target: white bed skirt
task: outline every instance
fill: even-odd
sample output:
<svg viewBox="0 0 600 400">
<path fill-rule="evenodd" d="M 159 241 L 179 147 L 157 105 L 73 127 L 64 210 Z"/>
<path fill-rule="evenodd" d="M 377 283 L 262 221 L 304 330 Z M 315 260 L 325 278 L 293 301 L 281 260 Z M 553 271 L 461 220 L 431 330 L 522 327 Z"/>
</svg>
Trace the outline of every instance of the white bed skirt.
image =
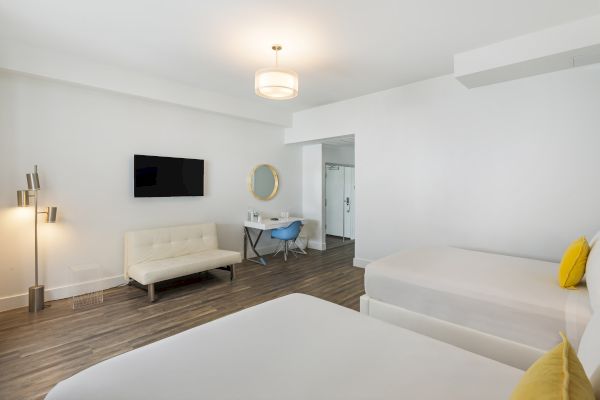
<svg viewBox="0 0 600 400">
<path fill-rule="evenodd" d="M 360 297 L 360 312 L 370 316 L 436 339 L 514 367 L 525 370 L 546 351 L 476 330 L 412 311 L 371 298 L 366 294 Z"/>
</svg>

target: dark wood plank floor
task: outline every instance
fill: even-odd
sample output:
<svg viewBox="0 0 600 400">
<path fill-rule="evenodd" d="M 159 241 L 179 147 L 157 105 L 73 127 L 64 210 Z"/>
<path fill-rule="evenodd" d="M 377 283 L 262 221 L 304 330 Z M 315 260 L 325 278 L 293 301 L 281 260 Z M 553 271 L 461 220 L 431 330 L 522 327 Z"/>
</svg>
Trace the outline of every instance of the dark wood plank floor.
<svg viewBox="0 0 600 400">
<path fill-rule="evenodd" d="M 350 245 L 354 245 L 354 241 L 353 239 L 343 238 L 339 236 L 330 235 L 326 235 L 326 248 L 329 249 L 333 249 L 341 246 Z"/>
<path fill-rule="evenodd" d="M 147 303 L 145 291 L 127 286 L 106 290 L 104 304 L 72 311 L 70 299 L 49 302 L 50 307 L 38 314 L 29 314 L 25 308 L 0 313 L 0 399 L 41 399 L 58 382 L 93 364 L 242 309 L 294 292 L 309 294 L 358 310 L 359 296 L 363 294 L 363 269 L 352 267 L 354 245 L 340 247 L 323 252 L 311 251 L 309 256 L 293 257 L 285 265 L 280 258 L 272 259 L 267 267 L 248 262 L 238 265 L 238 279 L 229 283 L 229 272 L 218 270 L 167 283 L 158 287 L 159 301 L 153 304 Z"/>
</svg>

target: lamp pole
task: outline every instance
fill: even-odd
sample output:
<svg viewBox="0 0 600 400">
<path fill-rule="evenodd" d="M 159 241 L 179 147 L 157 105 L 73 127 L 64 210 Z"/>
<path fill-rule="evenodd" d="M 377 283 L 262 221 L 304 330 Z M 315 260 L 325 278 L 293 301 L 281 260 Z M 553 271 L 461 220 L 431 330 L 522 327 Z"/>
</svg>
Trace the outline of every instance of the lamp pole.
<svg viewBox="0 0 600 400">
<path fill-rule="evenodd" d="M 38 275 L 38 200 L 37 191 L 35 194 L 34 207 L 35 215 L 34 220 L 35 252 L 35 286 L 37 287 L 39 282 Z M 35 167 L 35 173 L 37 173 L 37 164 Z"/>
<path fill-rule="evenodd" d="M 29 288 L 29 312 L 36 312 L 44 309 L 44 286 L 39 284 L 38 259 L 38 213 L 39 215 L 38 206 L 38 200 L 39 180 L 37 184 L 29 185 L 32 189 L 34 198 L 34 244 L 35 248 L 34 252 L 35 258 L 35 285 Z M 32 179 L 38 179 L 38 168 L 36 164 L 34 167 L 34 173 Z"/>
</svg>

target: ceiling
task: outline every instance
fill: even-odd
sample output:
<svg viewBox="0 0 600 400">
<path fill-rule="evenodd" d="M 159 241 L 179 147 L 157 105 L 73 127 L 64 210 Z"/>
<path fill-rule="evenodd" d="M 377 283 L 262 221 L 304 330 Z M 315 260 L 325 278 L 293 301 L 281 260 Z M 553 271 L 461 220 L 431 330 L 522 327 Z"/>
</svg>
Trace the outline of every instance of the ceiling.
<svg viewBox="0 0 600 400">
<path fill-rule="evenodd" d="M 265 104 L 270 103 L 277 110 L 296 111 L 361 95 L 452 72 L 453 54 L 584 17 L 600 12 L 600 0 L 328 0 L 218 0 L 112 0 L 92 1 L 70 0 L 0 0 L 0 39 L 11 40 L 153 75 L 191 85 L 196 88 Z M 270 47 L 274 42 L 284 45 L 279 62 L 298 71 L 300 75 L 300 95 L 295 99 L 277 103 L 254 96 L 254 70 L 273 64 Z"/>
</svg>

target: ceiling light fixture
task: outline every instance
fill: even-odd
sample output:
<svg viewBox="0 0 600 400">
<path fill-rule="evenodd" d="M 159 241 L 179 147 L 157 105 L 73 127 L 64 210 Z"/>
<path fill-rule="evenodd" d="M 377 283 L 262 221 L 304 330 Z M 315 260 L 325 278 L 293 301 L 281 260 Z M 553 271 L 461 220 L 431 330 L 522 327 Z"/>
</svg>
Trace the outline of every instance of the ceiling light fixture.
<svg viewBox="0 0 600 400">
<path fill-rule="evenodd" d="M 292 70 L 279 67 L 278 52 L 282 50 L 282 46 L 277 44 L 272 46 L 272 50 L 275 51 L 275 66 L 261 69 L 255 72 L 255 92 L 258 96 L 275 100 L 284 100 L 293 98 L 298 95 L 298 74 Z"/>
</svg>

